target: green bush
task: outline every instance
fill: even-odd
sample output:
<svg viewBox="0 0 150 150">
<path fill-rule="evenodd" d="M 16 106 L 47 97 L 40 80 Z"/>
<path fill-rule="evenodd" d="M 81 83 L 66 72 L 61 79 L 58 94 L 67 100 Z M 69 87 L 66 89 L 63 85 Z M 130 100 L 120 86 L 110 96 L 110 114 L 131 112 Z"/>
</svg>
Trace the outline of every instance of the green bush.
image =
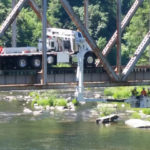
<svg viewBox="0 0 150 150">
<path fill-rule="evenodd" d="M 135 87 L 113 87 L 109 88 L 105 88 L 104 93 L 105 96 L 111 96 L 115 99 L 126 99 L 130 97 L 132 95 L 131 92 L 134 88 Z M 148 88 L 145 86 L 139 86 L 138 85 L 137 90 L 140 96 L 140 94 L 143 88 Z"/>
<path fill-rule="evenodd" d="M 113 92 L 112 88 L 106 88 L 104 91 L 104 95 L 107 96 L 113 96 Z"/>
<path fill-rule="evenodd" d="M 149 115 L 150 115 L 150 108 L 144 108 L 143 111 L 144 114 Z"/>
<path fill-rule="evenodd" d="M 75 106 L 79 105 L 79 102 L 75 99 L 73 99 L 72 102 Z"/>
<path fill-rule="evenodd" d="M 33 99 L 33 100 L 31 104 L 33 106 L 36 102 L 38 105 L 45 106 L 67 106 L 67 101 L 65 99 L 61 98 L 57 98 L 55 95 L 55 93 L 49 92 L 40 93 L 36 92 L 30 92 L 30 94 L 29 94 Z"/>
<path fill-rule="evenodd" d="M 57 99 L 55 99 L 54 102 L 54 106 L 62 106 L 66 107 L 67 105 L 67 101 L 65 99 L 61 98 Z"/>
<path fill-rule="evenodd" d="M 141 119 L 141 117 L 139 113 L 138 112 L 134 112 L 134 114 L 133 112 L 130 118 L 137 119 Z"/>
<path fill-rule="evenodd" d="M 116 113 L 116 109 L 115 108 L 103 107 L 100 109 L 100 116 L 102 117 L 107 116 L 113 113 Z"/>
</svg>

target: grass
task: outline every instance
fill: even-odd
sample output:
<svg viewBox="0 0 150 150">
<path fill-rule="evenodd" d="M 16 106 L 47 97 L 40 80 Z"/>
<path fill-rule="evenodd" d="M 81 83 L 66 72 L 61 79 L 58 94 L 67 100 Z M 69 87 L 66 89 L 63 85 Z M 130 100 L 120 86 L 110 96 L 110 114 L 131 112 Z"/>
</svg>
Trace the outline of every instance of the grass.
<svg viewBox="0 0 150 150">
<path fill-rule="evenodd" d="M 141 117 L 139 113 L 137 112 L 133 112 L 131 116 L 130 117 L 130 118 L 135 119 L 141 119 Z"/>
<path fill-rule="evenodd" d="M 79 102 L 75 99 L 73 99 L 72 102 L 75 106 L 79 105 Z"/>
<path fill-rule="evenodd" d="M 105 88 L 104 93 L 105 96 L 109 96 L 115 99 L 126 99 L 130 97 L 131 95 L 131 91 L 135 88 L 131 86 L 132 87 L 115 87 Z M 147 89 L 149 87 L 145 86 L 139 86 L 138 85 L 137 90 L 139 94 L 139 96 L 143 88 Z"/>
<path fill-rule="evenodd" d="M 41 93 L 37 92 L 30 92 L 30 94 L 29 94 L 33 99 L 32 103 L 31 104 L 33 107 L 35 103 L 36 104 L 37 104 L 41 106 L 62 106 L 66 107 L 67 106 L 67 102 L 64 98 L 60 98 L 56 97 L 55 93 L 49 92 L 45 92 Z"/>
<path fill-rule="evenodd" d="M 61 64 L 58 63 L 57 65 L 53 65 L 53 67 L 60 68 L 64 67 L 65 68 L 66 67 L 67 68 L 72 66 L 69 64 L 59 63 Z"/>
<path fill-rule="evenodd" d="M 100 116 L 102 117 L 110 115 L 114 113 L 116 113 L 116 109 L 115 108 L 111 108 L 105 107 L 103 108 L 101 108 L 100 111 Z"/>
</svg>

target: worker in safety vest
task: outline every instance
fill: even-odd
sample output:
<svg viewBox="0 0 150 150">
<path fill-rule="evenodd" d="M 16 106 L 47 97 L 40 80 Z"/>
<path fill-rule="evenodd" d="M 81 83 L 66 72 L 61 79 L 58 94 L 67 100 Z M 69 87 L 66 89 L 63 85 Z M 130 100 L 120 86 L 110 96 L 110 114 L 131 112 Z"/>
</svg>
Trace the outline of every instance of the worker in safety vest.
<svg viewBox="0 0 150 150">
<path fill-rule="evenodd" d="M 3 47 L 0 46 L 0 55 L 3 51 Z"/>
<path fill-rule="evenodd" d="M 141 96 L 147 96 L 147 91 L 146 93 L 145 88 L 143 88 L 143 90 L 141 92 Z"/>
<path fill-rule="evenodd" d="M 138 91 L 137 93 L 136 87 L 130 92 L 132 92 L 132 96 L 136 96 L 137 98 L 138 94 Z"/>
<path fill-rule="evenodd" d="M 150 88 L 148 88 L 147 95 L 149 98 L 150 96 Z"/>
</svg>

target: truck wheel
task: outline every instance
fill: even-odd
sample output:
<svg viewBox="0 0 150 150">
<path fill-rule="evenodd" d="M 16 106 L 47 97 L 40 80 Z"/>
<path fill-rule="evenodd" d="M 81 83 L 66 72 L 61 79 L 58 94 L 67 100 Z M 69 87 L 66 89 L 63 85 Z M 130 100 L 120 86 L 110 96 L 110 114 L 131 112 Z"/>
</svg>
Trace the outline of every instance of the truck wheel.
<svg viewBox="0 0 150 150">
<path fill-rule="evenodd" d="M 84 63 L 85 67 L 90 67 L 88 66 L 92 67 L 90 66 L 95 66 L 95 60 L 96 58 L 94 53 L 90 52 L 89 52 L 85 54 L 84 59 Z"/>
<path fill-rule="evenodd" d="M 41 59 L 38 57 L 33 57 L 31 61 L 31 64 L 33 68 L 37 69 L 41 68 Z"/>
<path fill-rule="evenodd" d="M 48 65 L 56 65 L 56 56 L 54 55 L 48 55 L 47 57 L 47 61 Z"/>
<path fill-rule="evenodd" d="M 21 58 L 18 58 L 17 65 L 20 69 L 23 69 L 27 67 L 27 59 L 23 57 L 19 57 Z"/>
</svg>

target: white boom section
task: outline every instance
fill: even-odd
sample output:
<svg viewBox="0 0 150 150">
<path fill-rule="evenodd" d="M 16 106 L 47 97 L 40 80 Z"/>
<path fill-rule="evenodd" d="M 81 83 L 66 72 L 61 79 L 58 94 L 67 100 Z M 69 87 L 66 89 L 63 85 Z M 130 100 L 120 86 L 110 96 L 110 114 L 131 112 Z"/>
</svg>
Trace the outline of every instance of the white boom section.
<svg viewBox="0 0 150 150">
<path fill-rule="evenodd" d="M 19 0 L 19 1 L 11 12 L 3 23 L 0 27 L 0 38 L 2 36 L 9 26 L 15 19 L 16 17 L 19 13 L 24 5 L 26 1 L 29 1 L 27 0 Z"/>
<path fill-rule="evenodd" d="M 134 4 L 132 6 L 125 17 L 121 23 L 121 30 L 122 32 L 130 21 L 131 19 L 134 15 L 136 11 L 142 3 L 144 0 L 135 0 Z M 105 47 L 102 52 L 102 54 L 106 56 L 109 52 L 115 43 L 117 39 L 117 29 Z"/>
<path fill-rule="evenodd" d="M 123 76 L 122 80 L 125 80 L 130 72 L 131 72 L 133 68 L 137 62 L 144 51 L 146 47 L 147 47 L 150 42 L 150 31 L 149 31 L 144 38 L 138 47 L 134 54 L 134 55 L 130 60 L 126 66 L 123 70 L 122 75 Z"/>
</svg>

